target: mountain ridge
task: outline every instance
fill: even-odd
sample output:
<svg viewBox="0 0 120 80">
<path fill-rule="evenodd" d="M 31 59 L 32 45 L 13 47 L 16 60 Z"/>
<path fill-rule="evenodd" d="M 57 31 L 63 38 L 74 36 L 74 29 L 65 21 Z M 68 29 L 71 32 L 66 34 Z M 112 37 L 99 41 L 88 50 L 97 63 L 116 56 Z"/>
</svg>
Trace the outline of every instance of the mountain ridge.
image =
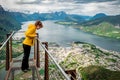
<svg viewBox="0 0 120 80">
<path fill-rule="evenodd" d="M 95 15 L 90 19 L 92 20 L 105 17 L 108 16 L 104 13 L 99 13 Z"/>
<path fill-rule="evenodd" d="M 68 14 L 63 11 L 61 11 L 59 12 L 45 13 L 39 13 L 37 12 L 32 14 L 28 14 L 17 12 L 11 12 L 11 14 L 12 14 L 15 19 L 16 17 L 16 20 L 21 22 L 31 20 L 39 20 L 37 19 L 42 20 L 44 20 L 42 21 L 47 20 L 55 20 L 68 21 L 72 21 L 77 22 L 75 21 L 79 22 L 78 21 L 82 22 L 92 17 L 88 16 L 74 14 Z"/>
<path fill-rule="evenodd" d="M 120 20 L 120 15 L 116 15 L 114 16 L 108 16 L 100 18 L 99 18 L 92 20 L 87 21 L 82 23 L 81 25 L 86 26 L 97 25 L 103 22 L 107 22 L 115 26 L 118 25 L 120 25 L 120 21 L 119 18 Z"/>
<path fill-rule="evenodd" d="M 16 21 L 16 19 L 12 17 L 12 15 L 8 12 L 3 9 L 1 5 L 0 8 L 0 41 L 3 41 L 5 39 L 5 35 L 10 32 L 14 30 L 16 30 L 20 29 L 20 23 Z"/>
</svg>

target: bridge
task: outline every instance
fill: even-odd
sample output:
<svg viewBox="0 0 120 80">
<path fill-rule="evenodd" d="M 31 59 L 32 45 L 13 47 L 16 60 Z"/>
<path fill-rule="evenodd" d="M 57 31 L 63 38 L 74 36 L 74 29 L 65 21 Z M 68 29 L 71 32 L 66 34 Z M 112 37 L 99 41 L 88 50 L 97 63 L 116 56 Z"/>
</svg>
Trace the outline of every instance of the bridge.
<svg viewBox="0 0 120 80">
<path fill-rule="evenodd" d="M 0 49 L 0 76 L 1 80 L 76 80 L 76 71 L 74 70 L 64 70 L 55 59 L 51 53 L 49 51 L 48 42 L 41 42 L 38 34 L 36 38 L 35 36 L 34 45 L 31 50 L 29 61 L 29 63 L 31 70 L 26 73 L 22 72 L 21 69 L 21 65 L 23 54 L 22 43 L 22 39 L 17 39 L 13 36 L 18 33 L 24 33 L 21 31 L 16 32 L 14 31 L 8 34 L 6 40 L 1 44 Z M 18 38 L 20 37 L 19 35 Z"/>
</svg>

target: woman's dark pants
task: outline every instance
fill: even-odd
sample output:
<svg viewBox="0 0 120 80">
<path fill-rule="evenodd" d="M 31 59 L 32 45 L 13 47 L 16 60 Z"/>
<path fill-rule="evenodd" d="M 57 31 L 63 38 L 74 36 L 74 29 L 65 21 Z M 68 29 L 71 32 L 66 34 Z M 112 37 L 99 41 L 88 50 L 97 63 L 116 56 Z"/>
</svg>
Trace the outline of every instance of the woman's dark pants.
<svg viewBox="0 0 120 80">
<path fill-rule="evenodd" d="M 24 70 L 29 68 L 29 58 L 31 47 L 31 46 L 23 44 L 24 56 L 23 57 L 21 69 Z"/>
</svg>

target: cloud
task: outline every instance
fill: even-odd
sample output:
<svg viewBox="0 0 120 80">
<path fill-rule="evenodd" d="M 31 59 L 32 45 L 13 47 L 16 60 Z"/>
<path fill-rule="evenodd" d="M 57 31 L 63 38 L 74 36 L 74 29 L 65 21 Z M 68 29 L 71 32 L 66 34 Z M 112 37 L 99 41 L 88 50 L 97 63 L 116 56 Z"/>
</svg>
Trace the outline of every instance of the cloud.
<svg viewBox="0 0 120 80">
<path fill-rule="evenodd" d="M 18 4 L 39 4 L 40 1 L 38 0 L 19 0 L 15 3 Z"/>
<path fill-rule="evenodd" d="M 118 1 L 120 4 L 120 1 L 118 0 L 73 0 L 74 2 L 79 3 L 93 3 L 97 2 L 97 3 L 101 2 L 105 2 Z"/>
<path fill-rule="evenodd" d="M 0 0 L 0 4 L 6 9 L 8 9 L 14 11 L 18 11 L 22 12 L 27 11 L 34 12 L 38 12 L 42 13 L 47 12 L 64 11 L 70 14 L 74 14 L 89 15 L 95 15 L 97 13 L 105 13 L 109 15 L 115 15 L 120 14 L 120 0 Z"/>
</svg>

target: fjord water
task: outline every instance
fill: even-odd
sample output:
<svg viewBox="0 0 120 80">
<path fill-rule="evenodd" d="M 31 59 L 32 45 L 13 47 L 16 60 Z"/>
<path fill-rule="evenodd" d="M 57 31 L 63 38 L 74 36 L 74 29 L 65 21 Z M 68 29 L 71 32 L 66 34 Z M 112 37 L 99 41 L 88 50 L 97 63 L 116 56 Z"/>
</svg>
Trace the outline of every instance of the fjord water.
<svg viewBox="0 0 120 80">
<path fill-rule="evenodd" d="M 60 45 L 61 46 L 70 46 L 71 43 L 77 41 L 90 43 L 100 47 L 104 49 L 115 51 L 120 52 L 120 40 L 109 38 L 97 36 L 96 35 L 84 32 L 79 29 L 75 28 L 71 26 L 68 26 L 56 24 L 54 22 L 56 21 L 42 21 L 42 22 L 44 26 L 45 27 L 37 31 L 39 34 L 41 41 L 54 42 Z M 34 23 L 34 21 L 27 21 L 29 22 L 24 22 L 22 26 L 22 29 L 20 30 L 24 30 L 23 31 L 27 29 L 29 23 Z"/>
</svg>

